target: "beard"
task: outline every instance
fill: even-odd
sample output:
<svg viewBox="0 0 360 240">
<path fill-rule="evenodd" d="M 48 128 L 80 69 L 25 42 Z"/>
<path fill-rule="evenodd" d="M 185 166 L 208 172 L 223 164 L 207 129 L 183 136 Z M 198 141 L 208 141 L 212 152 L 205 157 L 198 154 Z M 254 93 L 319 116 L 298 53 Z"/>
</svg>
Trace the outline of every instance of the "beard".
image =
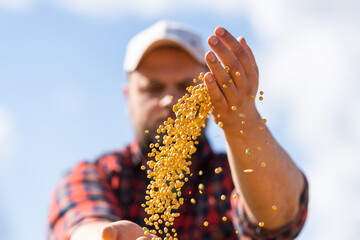
<svg viewBox="0 0 360 240">
<path fill-rule="evenodd" d="M 157 133 L 157 129 L 158 129 L 160 125 L 164 125 L 164 121 L 166 121 L 170 116 L 173 120 L 174 119 L 176 118 L 175 113 L 169 108 L 170 109 L 165 109 L 161 111 L 154 113 L 152 118 L 147 120 L 146 124 L 143 124 L 144 128 L 143 126 L 137 133 L 137 136 L 139 144 L 140 149 L 143 155 L 146 156 L 150 151 L 149 145 L 152 143 L 156 143 L 158 142 L 161 146 L 163 137 L 166 133 Z M 155 139 L 156 134 L 157 135 L 161 136 L 160 137 L 159 139 Z M 145 130 L 149 130 L 149 133 L 145 134 Z"/>
<path fill-rule="evenodd" d="M 164 121 L 166 121 L 170 116 L 174 121 L 176 118 L 175 114 L 174 114 L 171 109 L 171 112 L 167 111 L 163 111 L 158 114 L 156 114 L 156 117 L 150 121 L 147 122 L 147 128 L 145 129 L 140 130 L 138 134 L 138 139 L 139 147 L 143 156 L 147 156 L 147 154 L 152 151 L 151 150 L 149 146 L 152 143 L 159 143 L 162 147 L 163 137 L 168 134 L 166 133 L 161 133 L 163 132 L 157 133 L 157 129 L 158 129 L 160 125 L 164 125 Z M 202 148 L 206 140 L 205 134 L 206 128 L 202 128 L 201 133 L 201 135 L 197 137 L 196 141 L 200 142 L 194 146 L 198 149 L 197 150 L 203 149 Z M 156 134 L 157 135 L 161 136 L 160 137 L 159 139 L 155 139 Z M 145 130 L 149 130 L 149 133 L 145 134 Z M 207 118 L 206 123 L 207 125 L 208 120 Z M 196 151 L 195 155 L 199 152 L 197 151 Z"/>
</svg>

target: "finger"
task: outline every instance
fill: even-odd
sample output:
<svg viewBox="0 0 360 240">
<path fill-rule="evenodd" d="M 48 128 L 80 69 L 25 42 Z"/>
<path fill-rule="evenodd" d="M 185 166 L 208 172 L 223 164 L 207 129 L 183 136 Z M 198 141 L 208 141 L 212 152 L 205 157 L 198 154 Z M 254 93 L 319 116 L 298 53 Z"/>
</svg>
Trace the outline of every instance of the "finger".
<svg viewBox="0 0 360 240">
<path fill-rule="evenodd" d="M 144 236 L 144 232 L 142 228 L 140 226 L 133 222 L 125 220 L 121 220 L 110 224 L 104 227 L 102 233 L 103 240 L 119 240 L 136 239 L 142 236 Z"/>
<path fill-rule="evenodd" d="M 253 53 L 251 49 L 248 45 L 244 37 L 240 36 L 237 39 L 240 44 L 244 47 L 248 54 L 254 67 L 257 74 L 259 77 L 259 72 L 257 64 Z"/>
<path fill-rule="evenodd" d="M 142 236 L 144 237 L 140 237 L 135 240 L 151 240 L 152 238 L 153 237 Z"/>
<path fill-rule="evenodd" d="M 151 239 L 158 237 L 156 235 L 150 234 L 147 236 L 143 236 L 136 239 L 137 240 L 153 240 Z"/>
<path fill-rule="evenodd" d="M 214 114 L 217 114 L 218 110 L 220 110 L 220 109 L 228 106 L 227 102 L 224 96 L 216 82 L 216 81 L 212 73 L 208 72 L 209 73 L 206 73 L 204 77 L 205 83 L 207 87 L 211 101 L 212 104 L 214 109 Z"/>
<path fill-rule="evenodd" d="M 215 30 L 215 35 L 220 38 L 221 41 L 227 46 L 240 62 L 243 67 L 246 74 L 247 78 L 250 78 L 256 76 L 256 72 L 251 60 L 251 59 L 244 47 L 224 28 L 222 27 L 217 27 Z"/>
<path fill-rule="evenodd" d="M 110 225 L 106 226 L 105 226 L 102 231 L 102 239 L 105 240 L 116 240 L 117 238 L 117 232 L 115 228 L 114 228 Z"/>
<path fill-rule="evenodd" d="M 209 45 L 214 51 L 220 59 L 222 63 L 226 66 L 230 68 L 229 74 L 232 80 L 233 78 L 235 86 L 239 90 L 244 89 L 248 89 L 248 85 L 246 81 L 246 76 L 244 70 L 239 61 L 233 53 L 220 41 L 218 37 L 217 37 L 213 35 L 209 37 L 208 41 Z M 237 75 L 236 72 L 240 72 L 240 76 Z M 217 78 L 217 75 L 214 76 Z"/>
<path fill-rule="evenodd" d="M 213 52 L 209 52 L 205 55 L 205 59 L 212 73 L 212 75 L 215 79 L 218 86 L 218 89 L 222 92 L 228 103 L 234 103 L 235 100 L 236 102 L 237 96 L 237 91 L 232 79 L 231 79 L 229 75 L 224 69 L 220 62 L 217 59 L 214 53 Z"/>
</svg>

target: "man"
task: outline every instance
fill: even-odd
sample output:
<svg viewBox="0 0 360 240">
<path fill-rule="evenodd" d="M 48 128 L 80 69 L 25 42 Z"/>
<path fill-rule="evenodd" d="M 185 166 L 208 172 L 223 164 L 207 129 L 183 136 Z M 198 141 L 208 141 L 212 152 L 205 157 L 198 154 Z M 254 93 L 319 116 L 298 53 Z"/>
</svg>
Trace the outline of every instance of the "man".
<svg viewBox="0 0 360 240">
<path fill-rule="evenodd" d="M 129 43 L 124 63 L 124 67 L 128 74 L 128 85 L 126 91 L 132 120 L 136 134 L 136 140 L 132 145 L 121 150 L 106 154 L 92 163 L 81 162 L 61 181 L 52 198 L 49 219 L 49 239 L 96 239 L 113 240 L 151 239 L 151 235 L 145 236 L 142 228 L 146 214 L 140 205 L 144 202 L 146 186 L 149 182 L 144 171 L 140 170 L 141 165 L 146 165 L 149 144 L 153 142 L 156 129 L 170 116 L 174 117 L 172 106 L 185 92 L 186 87 L 193 84 L 192 79 L 202 72 L 207 72 L 204 77 L 213 107 L 212 115 L 216 122 L 221 120 L 227 148 L 227 155 L 213 153 L 203 133 L 200 138 L 197 152 L 193 155 L 191 169 L 193 174 L 183 188 L 184 203 L 179 210 L 181 214 L 175 221 L 174 226 L 178 233 L 177 239 L 293 239 L 300 231 L 305 221 L 307 210 L 307 185 L 305 177 L 271 135 L 255 106 L 255 96 L 258 90 L 258 69 L 253 55 L 244 38 L 235 39 L 226 29 L 219 27 L 215 29 L 215 34 L 209 37 L 208 43 L 212 50 L 204 55 L 200 38 L 190 30 L 178 24 L 165 21 L 161 21 L 135 36 Z M 204 193 L 199 193 L 197 187 L 202 182 L 205 186 Z M 223 172 L 215 175 L 214 169 L 222 166 Z M 233 198 L 233 192 L 237 192 L 239 198 Z M 222 195 L 227 196 L 225 200 L 220 199 Z"/>
</svg>

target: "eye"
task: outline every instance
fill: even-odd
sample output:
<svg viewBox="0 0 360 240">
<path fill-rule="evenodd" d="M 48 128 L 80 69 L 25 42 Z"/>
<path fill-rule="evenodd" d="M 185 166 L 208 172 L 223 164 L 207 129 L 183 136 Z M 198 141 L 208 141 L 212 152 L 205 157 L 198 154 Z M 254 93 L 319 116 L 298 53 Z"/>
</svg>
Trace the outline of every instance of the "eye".
<svg viewBox="0 0 360 240">
<path fill-rule="evenodd" d="M 147 93 L 151 93 L 149 94 L 155 93 L 159 93 L 163 91 L 164 87 L 162 84 L 156 83 L 147 83 L 149 84 L 145 84 L 145 85 L 140 87 L 140 92 Z"/>
<path fill-rule="evenodd" d="M 142 92 L 148 93 L 152 93 L 161 92 L 161 87 L 157 86 L 147 86 L 145 87 L 141 87 L 140 90 Z"/>
<path fill-rule="evenodd" d="M 177 84 L 179 90 L 183 91 L 184 92 L 185 92 L 187 87 L 191 85 L 194 85 L 192 81 L 192 79 L 188 79 L 184 80 Z"/>
</svg>

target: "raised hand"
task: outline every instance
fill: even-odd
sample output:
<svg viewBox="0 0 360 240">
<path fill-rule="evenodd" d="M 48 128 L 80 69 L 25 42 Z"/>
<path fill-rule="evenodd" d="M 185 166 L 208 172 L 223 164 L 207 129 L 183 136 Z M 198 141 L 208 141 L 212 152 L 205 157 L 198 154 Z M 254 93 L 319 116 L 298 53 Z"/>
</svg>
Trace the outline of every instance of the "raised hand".
<svg viewBox="0 0 360 240">
<path fill-rule="evenodd" d="M 208 37 L 208 43 L 212 50 L 206 54 L 205 58 L 211 71 L 205 75 L 205 81 L 209 91 L 210 96 L 212 100 L 213 109 L 213 113 L 216 122 L 222 121 L 224 128 L 233 128 L 235 125 L 237 130 L 242 120 L 258 120 L 260 117 L 255 107 L 255 96 L 258 89 L 258 76 L 259 78 L 258 68 L 251 50 L 242 36 L 237 39 L 230 34 L 227 30 L 222 27 L 215 28 L 215 35 Z"/>
</svg>

